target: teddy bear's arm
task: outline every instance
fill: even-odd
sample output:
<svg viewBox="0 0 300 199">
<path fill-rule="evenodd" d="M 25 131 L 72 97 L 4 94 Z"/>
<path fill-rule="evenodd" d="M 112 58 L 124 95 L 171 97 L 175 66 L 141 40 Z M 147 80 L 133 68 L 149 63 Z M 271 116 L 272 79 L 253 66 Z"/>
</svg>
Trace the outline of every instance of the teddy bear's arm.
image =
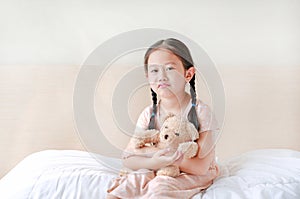
<svg viewBox="0 0 300 199">
<path fill-rule="evenodd" d="M 182 152 L 183 152 L 184 156 L 190 158 L 195 157 L 197 155 L 198 149 L 198 144 L 195 142 L 186 142 L 179 144 L 178 150 Z"/>
<path fill-rule="evenodd" d="M 134 148 L 137 148 L 135 149 L 146 147 L 148 145 L 153 145 L 157 144 L 159 138 L 158 137 L 159 131 L 155 130 L 147 130 L 143 132 L 136 133 L 135 137 L 133 138 Z"/>
</svg>

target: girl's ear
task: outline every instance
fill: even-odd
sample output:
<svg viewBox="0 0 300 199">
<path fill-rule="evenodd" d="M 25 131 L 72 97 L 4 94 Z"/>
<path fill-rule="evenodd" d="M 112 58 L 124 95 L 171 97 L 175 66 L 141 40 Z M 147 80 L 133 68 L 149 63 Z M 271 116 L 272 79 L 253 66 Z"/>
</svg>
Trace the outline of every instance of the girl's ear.
<svg viewBox="0 0 300 199">
<path fill-rule="evenodd" d="M 195 67 L 190 67 L 190 68 L 186 70 L 185 77 L 186 82 L 189 82 L 193 77 L 195 73 Z"/>
</svg>

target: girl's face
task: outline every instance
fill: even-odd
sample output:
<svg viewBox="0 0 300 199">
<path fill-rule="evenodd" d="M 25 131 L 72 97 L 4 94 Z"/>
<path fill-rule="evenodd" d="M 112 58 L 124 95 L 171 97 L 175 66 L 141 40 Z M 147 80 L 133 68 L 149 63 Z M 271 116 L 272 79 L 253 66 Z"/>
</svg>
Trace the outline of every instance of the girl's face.
<svg viewBox="0 0 300 199">
<path fill-rule="evenodd" d="M 163 49 L 158 49 L 151 53 L 148 60 L 148 68 L 147 77 L 151 88 L 161 97 L 166 98 L 182 96 L 185 91 L 185 84 L 190 81 L 194 74 L 194 67 L 192 67 L 187 70 L 185 70 L 183 65 L 180 59 L 174 54 L 170 51 Z"/>
</svg>

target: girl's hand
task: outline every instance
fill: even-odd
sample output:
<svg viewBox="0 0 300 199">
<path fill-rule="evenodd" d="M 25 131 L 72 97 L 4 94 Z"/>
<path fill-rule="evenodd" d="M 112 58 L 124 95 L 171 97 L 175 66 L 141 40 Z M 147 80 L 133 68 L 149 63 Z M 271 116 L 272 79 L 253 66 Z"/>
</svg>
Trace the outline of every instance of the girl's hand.
<svg viewBox="0 0 300 199">
<path fill-rule="evenodd" d="M 179 153 L 179 157 L 178 155 L 179 158 L 172 164 L 177 166 L 180 167 L 182 160 L 183 162 L 184 156 L 183 152 L 179 151 L 176 151 Z"/>
<path fill-rule="evenodd" d="M 177 160 L 181 158 L 182 156 L 181 152 L 177 151 L 174 154 L 170 155 L 166 155 L 171 151 L 168 149 L 162 149 L 164 150 L 160 150 L 155 153 L 154 154 L 151 159 L 152 159 L 153 163 L 153 169 L 156 170 L 165 167 L 169 165 L 171 165 Z"/>
</svg>

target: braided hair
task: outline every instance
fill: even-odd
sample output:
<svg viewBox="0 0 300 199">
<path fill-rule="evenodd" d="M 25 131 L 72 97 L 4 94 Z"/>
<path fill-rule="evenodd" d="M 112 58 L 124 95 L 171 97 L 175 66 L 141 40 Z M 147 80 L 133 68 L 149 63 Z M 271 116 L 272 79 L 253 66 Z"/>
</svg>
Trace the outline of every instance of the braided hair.
<svg viewBox="0 0 300 199">
<path fill-rule="evenodd" d="M 192 67 L 194 66 L 194 64 L 189 50 L 186 45 L 182 42 L 176 39 L 172 38 L 168 38 L 168 39 L 158 41 L 148 48 L 148 49 L 145 54 L 144 59 L 144 67 L 146 74 L 148 71 L 148 60 L 152 52 L 159 49 L 165 49 L 170 51 L 180 59 L 183 65 L 185 70 L 187 70 Z M 195 81 L 195 74 L 189 82 L 190 86 L 190 92 L 192 100 L 192 107 L 188 114 L 188 120 L 192 123 L 193 123 L 195 127 L 198 131 L 200 130 L 200 126 L 197 115 L 196 108 L 196 102 L 197 96 L 196 98 Z M 152 111 L 150 121 L 148 125 L 148 129 L 155 129 L 155 119 L 157 112 L 157 95 L 151 88 L 152 100 L 153 104 L 152 105 Z"/>
<path fill-rule="evenodd" d="M 148 129 L 155 129 L 155 118 L 157 111 L 157 95 L 151 88 L 152 100 L 153 103 L 152 108 L 152 113 L 150 119 L 150 121 L 148 125 Z"/>
</svg>

